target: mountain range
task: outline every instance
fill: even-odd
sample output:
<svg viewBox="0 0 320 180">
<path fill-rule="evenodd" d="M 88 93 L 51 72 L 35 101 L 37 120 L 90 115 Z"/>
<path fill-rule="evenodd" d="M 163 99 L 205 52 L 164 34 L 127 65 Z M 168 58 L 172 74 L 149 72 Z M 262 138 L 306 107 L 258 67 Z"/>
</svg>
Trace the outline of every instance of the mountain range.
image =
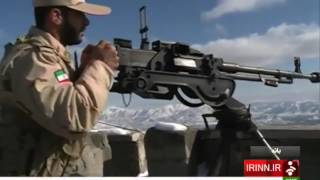
<svg viewBox="0 0 320 180">
<path fill-rule="evenodd" d="M 211 113 L 214 111 L 208 106 L 204 106 L 197 108 L 192 108 L 179 104 L 174 104 L 152 109 L 139 109 L 115 107 L 108 107 L 101 116 L 97 128 L 101 128 L 113 126 L 126 128 L 130 129 L 145 130 L 150 127 L 154 126 L 158 122 L 173 122 L 190 126 L 200 127 L 204 127 L 203 119 L 201 115 L 207 113 Z M 307 127 L 316 128 L 320 128 L 320 102 L 312 101 L 299 101 L 297 102 L 258 102 L 250 104 L 253 120 L 259 127 L 280 128 L 278 127 L 293 128 Z M 217 122 L 214 117 L 208 120 L 211 124 L 215 124 Z"/>
</svg>

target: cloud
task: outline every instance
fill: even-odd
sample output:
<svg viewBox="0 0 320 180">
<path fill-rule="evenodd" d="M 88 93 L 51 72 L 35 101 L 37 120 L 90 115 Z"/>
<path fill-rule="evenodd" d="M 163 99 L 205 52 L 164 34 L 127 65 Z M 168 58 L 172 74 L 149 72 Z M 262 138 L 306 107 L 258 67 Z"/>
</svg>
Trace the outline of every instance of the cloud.
<svg viewBox="0 0 320 180">
<path fill-rule="evenodd" d="M 218 23 L 216 24 L 215 25 L 215 30 L 218 34 L 222 36 L 226 36 L 228 33 L 227 29 L 222 25 Z"/>
<path fill-rule="evenodd" d="M 239 12 L 247 12 L 251 11 L 265 7 L 269 7 L 275 4 L 278 4 L 286 2 L 286 0 L 219 0 L 217 6 L 212 8 L 211 10 L 206 12 L 202 13 L 202 18 L 205 20 L 209 20 L 216 19 L 224 15 Z"/>
<path fill-rule="evenodd" d="M 223 57 L 226 61 L 254 65 L 267 65 L 283 63 L 283 62 L 291 60 L 294 56 L 298 56 L 304 59 L 319 59 L 320 39 L 320 29 L 318 24 L 288 24 L 284 23 L 277 26 L 269 28 L 264 34 L 260 34 L 256 33 L 245 36 L 232 39 L 220 39 L 209 42 L 205 44 L 196 44 L 192 47 L 200 50 L 205 53 L 212 54 L 216 57 Z"/>
</svg>

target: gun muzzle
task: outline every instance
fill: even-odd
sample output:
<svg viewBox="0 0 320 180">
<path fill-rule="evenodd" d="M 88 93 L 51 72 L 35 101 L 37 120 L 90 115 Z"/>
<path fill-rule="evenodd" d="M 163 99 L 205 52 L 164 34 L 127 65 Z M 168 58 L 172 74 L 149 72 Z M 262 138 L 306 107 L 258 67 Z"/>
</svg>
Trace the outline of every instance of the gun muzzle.
<svg viewBox="0 0 320 180">
<path fill-rule="evenodd" d="M 311 77 L 310 81 L 313 83 L 320 83 L 320 72 L 313 72 L 312 74 L 311 72 Z"/>
</svg>

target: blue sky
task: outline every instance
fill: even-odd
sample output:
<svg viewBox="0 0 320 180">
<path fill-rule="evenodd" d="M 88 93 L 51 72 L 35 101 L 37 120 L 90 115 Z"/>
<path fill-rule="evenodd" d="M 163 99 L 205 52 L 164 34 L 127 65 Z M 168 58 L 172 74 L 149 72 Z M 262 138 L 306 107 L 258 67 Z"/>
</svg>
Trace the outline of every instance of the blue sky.
<svg viewBox="0 0 320 180">
<path fill-rule="evenodd" d="M 91 2 L 108 5 L 114 10 L 110 16 L 90 16 L 91 23 L 86 33 L 86 41 L 79 46 L 72 48 L 80 51 L 87 43 L 95 43 L 101 39 L 111 40 L 115 37 L 121 37 L 133 40 L 138 47 L 140 37 L 138 33 L 139 23 L 138 9 L 143 5 L 147 5 L 148 21 L 150 31 L 149 35 L 151 40 L 159 39 L 163 40 L 184 42 L 207 53 L 211 53 L 228 61 L 246 65 L 270 67 L 293 70 L 292 60 L 294 56 L 301 56 L 303 63 L 302 68 L 304 72 L 320 71 L 319 58 L 320 35 L 319 24 L 319 0 L 196 0 L 91 0 Z M 319 85 L 312 84 L 306 81 L 296 81 L 295 85 L 282 85 L 278 88 L 266 87 L 259 83 L 238 82 L 235 97 L 246 103 L 260 101 L 319 100 Z M 0 9 L 0 47 L 9 41 L 13 41 L 17 37 L 26 33 L 33 21 L 33 13 L 31 0 L 11 0 L 2 2 Z M 161 106 L 165 104 L 176 103 L 176 101 L 162 101 L 144 100 L 134 96 L 131 107 Z M 122 106 L 121 95 L 111 95 L 109 105 Z M 0 54 L 4 53 L 1 48 Z"/>
</svg>

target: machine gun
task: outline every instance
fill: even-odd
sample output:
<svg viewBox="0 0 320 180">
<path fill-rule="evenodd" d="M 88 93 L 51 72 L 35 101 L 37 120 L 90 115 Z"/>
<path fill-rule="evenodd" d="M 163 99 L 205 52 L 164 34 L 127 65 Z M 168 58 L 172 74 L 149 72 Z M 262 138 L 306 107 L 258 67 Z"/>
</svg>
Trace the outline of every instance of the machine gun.
<svg viewBox="0 0 320 180">
<path fill-rule="evenodd" d="M 263 82 L 266 86 L 276 87 L 280 84 L 292 84 L 294 79 L 306 79 L 314 83 L 320 83 L 320 72 L 314 72 L 310 74 L 304 74 L 301 70 L 301 64 L 299 56 L 294 58 L 295 71 L 288 71 L 258 67 L 244 66 L 234 63 L 226 62 L 221 58 L 214 57 L 212 54 L 205 54 L 193 48 L 186 44 L 175 42 L 168 42 L 156 41 L 151 43 L 151 48 L 148 39 L 148 27 L 146 23 L 146 6 L 140 9 L 140 24 L 141 44 L 139 49 L 134 49 L 130 40 L 116 38 L 113 43 L 117 48 L 120 60 L 119 72 L 111 91 L 123 94 L 135 94 L 143 98 L 160 99 L 172 100 L 175 96 L 182 104 L 192 107 L 197 107 L 206 104 L 214 109 L 218 109 L 225 105 L 232 97 L 236 87 L 235 80 L 254 81 Z M 208 175 L 217 175 L 221 170 L 223 158 L 220 157 L 228 156 L 223 150 L 230 148 L 230 138 L 221 136 L 228 143 L 222 143 L 222 147 L 215 167 L 210 167 L 211 171 Z M 270 150 L 276 159 L 281 159 L 273 152 L 272 148 L 265 139 L 260 131 L 256 129 L 256 134 Z M 203 117 L 208 131 L 209 127 L 206 117 L 215 117 L 214 114 L 204 114 Z M 229 132 L 221 134 L 231 134 Z"/>
<path fill-rule="evenodd" d="M 268 86 L 277 87 L 279 83 L 292 84 L 294 79 L 307 79 L 314 83 L 320 83 L 320 72 L 316 72 L 309 74 L 303 74 L 300 67 L 301 65 L 299 57 L 295 57 L 295 71 L 287 71 L 257 67 L 244 66 L 233 63 L 224 62 L 222 58 L 215 57 L 211 54 L 205 54 L 192 48 L 186 44 L 175 42 L 173 43 L 158 41 L 153 42 L 150 47 L 147 34 L 148 30 L 146 23 L 146 7 L 140 8 L 141 40 L 141 44 L 140 49 L 132 49 L 132 41 L 123 39 L 114 39 L 114 43 L 117 48 L 120 61 L 119 72 L 114 85 L 111 91 L 123 94 L 128 93 L 134 93 L 143 98 L 161 99 L 165 99 L 169 100 L 175 97 L 184 104 L 191 107 L 197 107 L 206 104 L 214 108 L 222 107 L 228 99 L 232 97 L 236 86 L 235 80 L 255 81 L 260 81 Z M 194 103 L 186 100 L 185 96 L 191 99 L 199 99 L 201 102 Z"/>
</svg>

